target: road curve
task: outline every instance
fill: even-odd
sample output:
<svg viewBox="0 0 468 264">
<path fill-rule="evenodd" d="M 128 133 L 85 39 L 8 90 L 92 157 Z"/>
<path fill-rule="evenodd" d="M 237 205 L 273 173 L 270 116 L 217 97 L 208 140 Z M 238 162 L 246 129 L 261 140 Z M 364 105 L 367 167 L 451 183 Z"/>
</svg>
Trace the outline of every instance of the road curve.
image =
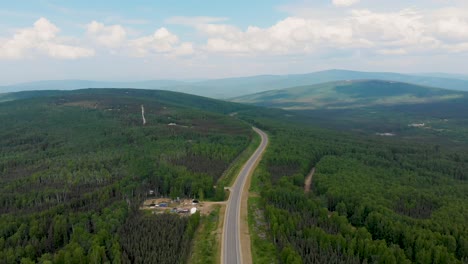
<svg viewBox="0 0 468 264">
<path fill-rule="evenodd" d="M 248 177 L 254 170 L 264 151 L 268 143 L 268 135 L 259 129 L 254 127 L 253 130 L 261 136 L 261 143 L 260 145 L 246 163 L 238 175 L 234 184 L 230 189 L 230 195 L 227 204 L 224 220 L 221 259 L 221 263 L 226 264 L 242 264 L 242 257 L 240 233 L 240 214 L 242 193 Z"/>
</svg>

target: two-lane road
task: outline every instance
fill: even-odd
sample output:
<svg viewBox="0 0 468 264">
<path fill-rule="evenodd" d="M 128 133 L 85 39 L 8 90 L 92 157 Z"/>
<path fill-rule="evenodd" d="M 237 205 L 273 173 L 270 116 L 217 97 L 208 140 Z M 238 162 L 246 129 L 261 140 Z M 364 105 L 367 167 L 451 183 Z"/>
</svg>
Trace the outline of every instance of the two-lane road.
<svg viewBox="0 0 468 264">
<path fill-rule="evenodd" d="M 249 176 L 254 170 L 264 151 L 268 143 L 268 135 L 256 127 L 252 129 L 261 136 L 261 143 L 260 145 L 246 163 L 240 172 L 234 184 L 230 189 L 230 195 L 227 204 L 226 212 L 224 218 L 224 223 L 222 244 L 221 261 L 224 264 L 242 264 L 242 255 L 240 233 L 240 227 L 241 203 L 242 191 L 249 191 L 243 189 Z"/>
</svg>

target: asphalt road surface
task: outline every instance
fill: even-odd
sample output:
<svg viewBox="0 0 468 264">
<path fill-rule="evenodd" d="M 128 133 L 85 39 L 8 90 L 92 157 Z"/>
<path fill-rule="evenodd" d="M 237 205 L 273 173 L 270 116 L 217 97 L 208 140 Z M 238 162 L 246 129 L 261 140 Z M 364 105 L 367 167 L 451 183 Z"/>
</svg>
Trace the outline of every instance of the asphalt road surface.
<svg viewBox="0 0 468 264">
<path fill-rule="evenodd" d="M 268 136 L 264 132 L 256 128 L 252 129 L 261 136 L 261 143 L 260 145 L 246 163 L 240 172 L 234 184 L 230 189 L 230 194 L 224 219 L 223 239 L 221 256 L 223 264 L 242 264 L 242 258 L 240 234 L 240 213 L 242 192 L 249 174 L 253 172 L 263 152 L 266 148 L 268 141 Z"/>
</svg>

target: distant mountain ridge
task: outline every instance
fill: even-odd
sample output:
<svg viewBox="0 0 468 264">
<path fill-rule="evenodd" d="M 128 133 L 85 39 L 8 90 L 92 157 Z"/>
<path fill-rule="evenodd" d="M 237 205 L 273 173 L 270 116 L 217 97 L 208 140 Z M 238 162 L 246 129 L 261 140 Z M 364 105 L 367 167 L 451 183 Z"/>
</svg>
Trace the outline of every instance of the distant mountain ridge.
<svg viewBox="0 0 468 264">
<path fill-rule="evenodd" d="M 6 86 L 0 86 L 0 92 L 13 92 L 29 90 L 72 90 L 88 88 L 132 88 L 145 87 L 149 88 L 154 87 L 173 86 L 182 85 L 186 83 L 181 81 L 167 80 L 141 81 L 133 82 L 117 82 L 101 81 L 79 80 L 45 80 L 47 81 L 42 81 L 23 83 Z"/>
<path fill-rule="evenodd" d="M 255 105 L 293 110 L 316 109 L 341 109 L 363 107 L 382 105 L 390 105 L 424 103 L 449 100 L 467 97 L 468 93 L 464 92 L 429 87 L 400 82 L 376 80 L 356 80 L 352 81 L 341 81 L 318 84 L 314 85 L 302 86 L 285 89 L 268 91 L 234 98 L 232 101 L 236 102 L 253 104 Z"/>
<path fill-rule="evenodd" d="M 80 80 L 64 80 L 32 82 L 6 86 L 0 86 L 0 93 L 4 93 L 31 90 L 71 90 L 89 88 L 122 88 L 155 89 L 175 91 L 220 99 L 227 99 L 265 91 L 337 81 L 370 79 L 375 80 L 382 80 L 409 83 L 419 85 L 442 88 L 451 90 L 468 91 L 468 79 L 446 78 L 453 75 L 435 74 L 439 76 L 415 75 L 384 72 L 363 72 L 344 70 L 328 70 L 318 72 L 303 74 L 281 75 L 262 75 L 246 77 L 230 78 L 195 81 L 161 80 L 138 81 L 132 82 L 112 82 Z"/>
<path fill-rule="evenodd" d="M 417 74 L 414 74 L 418 76 L 434 77 L 443 78 L 464 80 L 468 80 L 468 75 L 458 74 L 437 73 L 436 73 L 421 73 Z"/>
</svg>

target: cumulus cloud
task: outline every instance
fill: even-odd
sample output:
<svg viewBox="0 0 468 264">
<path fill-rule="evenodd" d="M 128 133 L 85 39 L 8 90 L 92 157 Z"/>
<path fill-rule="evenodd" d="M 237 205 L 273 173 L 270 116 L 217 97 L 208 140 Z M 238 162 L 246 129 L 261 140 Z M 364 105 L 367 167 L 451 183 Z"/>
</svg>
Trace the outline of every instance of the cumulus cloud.
<svg viewBox="0 0 468 264">
<path fill-rule="evenodd" d="M 87 35 L 99 44 L 111 48 L 115 48 L 120 46 L 125 41 L 127 34 L 126 30 L 120 25 L 105 26 L 104 24 L 96 21 L 93 21 L 87 25 Z"/>
<path fill-rule="evenodd" d="M 294 53 L 309 53 L 314 51 L 322 45 L 339 48 L 341 46 L 355 46 L 366 45 L 366 43 L 360 41 L 354 42 L 352 36 L 352 28 L 348 25 L 329 25 L 318 20 L 290 17 L 279 22 L 269 28 L 249 27 L 244 31 L 232 26 L 211 24 L 197 26 L 198 30 L 209 36 L 205 49 L 210 51 L 223 52 L 252 53 L 258 52 L 263 53 L 285 54 Z"/>
<path fill-rule="evenodd" d="M 251 26 L 244 30 L 234 26 L 225 24 L 200 24 L 194 27 L 208 38 L 203 48 L 207 51 L 237 54 L 306 54 L 337 50 L 358 50 L 381 55 L 400 55 L 438 51 L 464 52 L 468 44 L 468 13 L 461 12 L 451 13 L 446 10 L 436 16 L 432 13 L 409 9 L 393 12 L 376 12 L 366 9 L 353 9 L 348 12 L 345 17 L 335 18 L 288 17 L 269 27 L 263 28 Z"/>
<path fill-rule="evenodd" d="M 197 39 L 204 38 L 200 44 L 195 45 L 191 42 L 182 41 L 178 35 L 164 27 L 158 28 L 151 34 L 135 36 L 137 32 L 118 24 L 109 25 L 98 21 L 93 21 L 86 25 L 85 39 L 78 40 L 61 37 L 59 28 L 44 18 L 38 19 L 32 27 L 16 30 L 10 38 L 0 39 L 0 58 L 18 58 L 29 57 L 40 54 L 56 58 L 66 58 L 70 59 L 93 56 L 96 51 L 113 55 L 142 57 L 155 55 L 176 56 L 185 56 L 197 53 L 221 53 L 237 55 L 264 55 L 268 56 L 314 54 L 346 54 L 352 52 L 393 56 L 412 54 L 424 54 L 450 52 L 457 53 L 468 52 L 468 10 L 460 8 L 443 8 L 435 10 L 424 10 L 406 9 L 394 12 L 377 12 L 367 9 L 346 9 L 341 11 L 339 16 L 326 14 L 302 17 L 298 15 L 285 18 L 268 27 L 250 26 L 244 29 L 224 23 L 228 19 L 220 17 L 173 17 L 166 20 L 168 24 L 188 25 L 198 32 Z M 334 1 L 339 5 L 347 5 L 358 1 Z M 87 48 L 76 44 L 86 43 L 94 48 Z"/>
<path fill-rule="evenodd" d="M 175 47 L 179 42 L 179 38 L 175 35 L 170 32 L 165 28 L 160 28 L 154 32 L 154 34 L 135 39 L 130 41 L 129 45 L 132 49 L 135 55 L 140 56 L 144 56 L 151 53 L 166 53 L 174 51 Z"/>
<path fill-rule="evenodd" d="M 406 9 L 399 12 L 391 13 L 378 13 L 367 10 L 353 10 L 350 20 L 355 36 L 367 39 L 375 44 L 376 46 L 390 48 L 400 47 L 421 49 L 419 48 L 430 49 L 435 48 L 440 44 L 438 40 L 432 36 L 430 30 L 424 20 L 422 15 L 417 12 L 410 9 Z"/>
<path fill-rule="evenodd" d="M 180 45 L 174 48 L 173 53 L 172 55 L 177 56 L 183 56 L 192 55 L 195 51 L 192 43 L 186 42 L 185 42 Z"/>
<path fill-rule="evenodd" d="M 433 11 L 429 14 L 430 18 L 427 22 L 434 36 L 441 41 L 443 50 L 451 52 L 468 52 L 468 8 L 452 8 L 448 7 Z"/>
<path fill-rule="evenodd" d="M 456 17 L 451 17 L 438 21 L 437 24 L 437 30 L 439 34 L 452 40 L 468 40 L 468 20 L 463 20 L 462 18 Z"/>
<path fill-rule="evenodd" d="M 89 57 L 94 55 L 94 50 L 92 49 L 67 44 L 60 38 L 56 35 L 60 32 L 60 29 L 45 18 L 41 18 L 34 23 L 33 27 L 17 30 L 11 38 L 0 40 L 0 58 L 13 59 L 18 59 L 27 56 L 32 56 L 35 54 L 39 54 L 61 59 L 74 59 L 82 57 Z"/>
<path fill-rule="evenodd" d="M 156 30 L 153 34 L 131 39 L 127 38 L 127 31 L 122 25 L 106 25 L 97 21 L 93 21 L 87 25 L 87 36 L 94 40 L 96 44 L 106 48 L 110 48 L 112 53 L 113 50 L 118 48 L 120 52 L 131 56 L 140 57 L 155 54 L 164 54 L 174 56 L 185 56 L 194 53 L 194 49 L 192 43 L 186 42 L 181 43 L 178 36 L 172 33 L 167 29 L 163 27 Z"/>
<path fill-rule="evenodd" d="M 360 2 L 360 0 L 333 0 L 332 2 L 334 6 L 341 7 L 346 7 L 351 6 Z"/>
</svg>

